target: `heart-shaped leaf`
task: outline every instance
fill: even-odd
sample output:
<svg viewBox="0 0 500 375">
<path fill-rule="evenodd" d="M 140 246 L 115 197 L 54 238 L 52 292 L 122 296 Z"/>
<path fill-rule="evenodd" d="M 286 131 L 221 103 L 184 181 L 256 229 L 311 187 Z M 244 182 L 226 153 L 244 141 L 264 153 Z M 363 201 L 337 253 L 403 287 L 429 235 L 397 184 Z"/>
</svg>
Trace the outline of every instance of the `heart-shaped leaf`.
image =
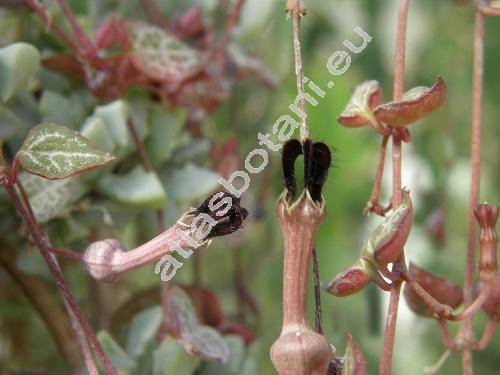
<svg viewBox="0 0 500 375">
<path fill-rule="evenodd" d="M 440 303 L 456 308 L 462 304 L 463 298 L 462 290 L 457 286 L 449 282 L 445 279 L 416 266 L 412 263 L 410 263 L 409 272 L 410 277 L 414 280 L 433 297 Z M 409 307 L 418 315 L 429 317 L 433 316 L 432 312 L 422 299 L 412 288 L 405 284 L 404 291 L 404 296 Z"/>
<path fill-rule="evenodd" d="M 366 361 L 362 352 L 360 348 L 355 341 L 349 332 L 346 331 L 345 334 L 347 341 L 346 348 L 344 356 L 344 362 L 342 368 L 341 375 L 366 375 Z"/>
<path fill-rule="evenodd" d="M 32 174 L 21 172 L 19 178 L 23 185 L 26 191 L 36 218 L 38 222 L 42 224 L 47 222 L 56 217 L 62 216 L 68 212 L 70 205 L 77 201 L 87 190 L 80 182 L 80 177 L 76 176 L 61 180 L 48 180 Z"/>
<path fill-rule="evenodd" d="M 133 358 L 139 357 L 144 351 L 149 341 L 153 339 L 160 325 L 162 312 L 160 306 L 154 306 L 143 311 L 136 315 L 133 319 L 128 333 L 126 349 L 128 354 Z"/>
<path fill-rule="evenodd" d="M 114 367 L 118 368 L 116 369 L 128 370 L 132 369 L 136 367 L 136 362 L 131 359 L 127 354 L 113 338 L 107 331 L 99 331 L 96 336 L 98 340 L 102 346 L 104 350 L 109 357 Z"/>
<path fill-rule="evenodd" d="M 100 179 L 98 183 L 98 189 L 111 198 L 123 204 L 140 207 L 144 209 L 159 209 L 164 207 L 167 202 L 167 196 L 164 189 L 155 172 L 146 172 L 142 166 L 137 166 L 126 174 L 120 175 L 107 175 Z"/>
<path fill-rule="evenodd" d="M 378 121 L 394 127 L 404 127 L 411 124 L 435 111 L 445 102 L 447 95 L 447 88 L 442 78 L 438 77 L 436 83 L 430 88 L 423 86 L 415 87 L 403 94 L 401 100 L 389 102 L 378 106 L 374 109 L 374 114 Z"/>
<path fill-rule="evenodd" d="M 229 349 L 222 337 L 215 329 L 207 326 L 200 325 L 196 316 L 194 307 L 188 295 L 179 287 L 173 286 L 169 292 L 168 297 L 168 312 L 170 328 L 175 335 L 184 345 L 186 350 L 193 355 L 198 356 L 207 360 L 226 362 L 229 357 Z"/>
<path fill-rule="evenodd" d="M 201 67 L 202 58 L 197 51 L 185 44 L 174 36 L 155 26 L 138 21 L 127 20 L 123 22 L 124 28 L 132 50 L 131 52 L 132 62 L 136 67 L 147 76 L 153 79 L 161 81 L 167 81 L 180 82 L 200 71 Z"/>
<path fill-rule="evenodd" d="M 181 168 L 171 171 L 167 174 L 163 174 L 163 178 L 170 196 L 177 201 L 187 202 L 206 196 L 216 188 L 218 184 L 218 180 L 220 176 L 216 173 L 206 168 L 199 167 L 191 163 L 188 163 Z"/>
<path fill-rule="evenodd" d="M 0 95 L 5 102 L 7 100 L 19 90 L 25 87 L 29 80 L 38 69 L 40 61 L 40 56 L 38 50 L 30 44 L 19 42 L 0 49 Z"/>
<path fill-rule="evenodd" d="M 100 151 L 95 147 L 84 137 L 77 132 L 60 125 L 48 123 L 39 125 L 31 129 L 16 157 L 18 158 L 21 164 L 22 168 L 31 173 L 49 179 L 62 179 L 104 165 L 114 160 L 114 156 L 108 153 Z"/>
<path fill-rule="evenodd" d="M 182 345 L 173 339 L 172 338 L 166 337 L 158 348 L 153 354 L 153 375 L 187 374 L 188 375 L 193 374 L 200 363 L 200 359 L 189 355 L 185 350 Z"/>
<path fill-rule="evenodd" d="M 372 124 L 375 118 L 372 110 L 381 103 L 382 96 L 380 84 L 374 80 L 369 81 L 366 81 L 355 87 L 353 89 L 349 102 L 337 120 L 341 124 L 345 126 L 354 128 Z"/>
</svg>

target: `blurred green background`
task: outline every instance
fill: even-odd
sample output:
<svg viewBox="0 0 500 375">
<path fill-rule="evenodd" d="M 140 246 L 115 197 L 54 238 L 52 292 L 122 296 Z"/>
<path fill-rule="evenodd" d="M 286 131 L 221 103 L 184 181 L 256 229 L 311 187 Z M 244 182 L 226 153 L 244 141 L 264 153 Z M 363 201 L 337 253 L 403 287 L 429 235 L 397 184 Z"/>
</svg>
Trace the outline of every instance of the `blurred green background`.
<svg viewBox="0 0 500 375">
<path fill-rule="evenodd" d="M 316 107 L 307 107 L 312 137 L 335 148 L 335 163 L 323 192 L 329 213 L 320 230 L 317 243 L 321 280 L 325 282 L 356 260 L 366 235 L 380 220 L 375 217 L 365 217 L 362 212 L 371 192 L 380 140 L 372 129 L 346 129 L 335 121 L 350 97 L 351 88 L 365 80 L 376 79 L 382 84 L 385 102 L 392 98 L 392 75 L 397 9 L 396 0 L 307 0 L 308 12 L 302 23 L 302 44 L 305 75 L 328 92 Z M 407 258 L 461 286 L 465 267 L 469 178 L 469 140 L 470 134 L 473 8 L 442 0 L 413 0 L 410 5 L 406 61 L 405 88 L 423 85 L 430 86 L 440 74 L 449 88 L 445 107 L 411 127 L 413 141 L 403 147 L 403 183 L 411 189 L 416 218 L 406 249 Z M 164 143 L 174 150 L 158 172 L 169 199 L 163 210 L 170 224 L 188 205 L 197 205 L 203 198 L 205 181 L 209 192 L 214 186 L 213 167 L 206 161 L 210 142 L 219 143 L 236 134 L 242 158 L 257 145 L 257 132 L 270 132 L 276 119 L 286 112 L 296 94 L 290 22 L 283 13 L 284 1 L 247 0 L 233 43 L 257 58 L 280 79 L 277 89 L 269 91 L 250 79 L 237 82 L 230 99 L 202 125 L 206 139 L 192 140 L 184 129 Z M 269 348 L 281 330 L 282 236 L 273 209 L 283 187 L 279 153 L 271 154 L 267 172 L 254 176 L 244 199 L 252 214 L 238 239 L 217 239 L 200 257 L 203 282 L 217 293 L 228 316 L 235 316 L 239 310 L 235 297 L 234 266 L 238 253 L 243 257 L 242 279 L 258 304 L 261 316 L 259 324 L 253 326 L 258 339 L 252 349 L 259 375 L 275 373 L 269 359 Z M 127 207 L 92 189 L 66 205 L 72 209 L 60 212 L 46 224 L 54 245 L 81 252 L 92 238 L 118 237 L 129 249 L 156 234 L 154 214 L 148 207 Z M 42 321 L 14 283 L 0 270 L 0 370 L 38 370 L 47 373 L 66 373 L 67 369 Z M 372 287 L 356 295 L 340 299 L 322 293 L 325 334 L 341 356 L 345 349 L 344 330 L 349 330 L 364 352 L 370 375 L 377 371 L 384 329 L 387 295 Z M 16 151 L 28 128 L 39 122 L 51 120 L 78 129 L 99 103 L 81 86 L 76 85 L 61 75 L 41 68 L 37 76 L 39 86 L 57 94 L 37 103 L 20 94 L 8 105 L 24 125 L 5 137 L 10 150 Z M 480 200 L 498 204 L 500 179 L 498 110 L 500 103 L 500 21 L 492 17 L 485 22 L 484 130 L 483 134 Z M 160 284 L 152 264 L 134 272 L 114 284 L 96 284 L 77 265 L 63 260 L 62 265 L 72 287 L 94 327 L 109 330 L 111 316 L 133 295 Z M 393 374 L 420 374 L 445 351 L 436 321 L 414 315 L 401 299 L 393 364 Z M 21 40 L 34 44 L 45 57 L 66 48 L 57 37 L 44 33 L 44 26 L 26 10 L 0 9 L 0 46 Z M 25 234 L 4 195 L 0 195 L 0 235 L 3 247 L 14 247 L 18 264 L 25 273 L 33 273 L 45 280 L 51 279 L 37 252 L 29 258 Z M 89 31 L 111 14 L 123 17 L 144 18 L 137 1 L 70 1 L 82 25 Z M 359 41 L 352 29 L 358 24 L 374 38 L 365 50 L 354 56 L 348 72 L 334 79 L 335 88 L 325 89 L 331 77 L 326 68 L 327 58 L 341 48 L 343 40 Z M 497 331 L 486 351 L 473 353 L 476 374 L 500 373 L 500 336 Z M 194 5 L 201 3 L 208 21 L 216 1 L 157 1 L 166 17 L 177 16 Z M 441 206 L 445 208 L 445 242 L 439 243 L 430 236 L 426 228 L 430 215 Z M 175 281 L 190 284 L 193 279 L 193 257 L 177 273 Z M 460 356 L 454 353 L 442 368 L 441 374 L 460 374 Z M 152 108 L 146 107 L 143 123 L 146 143 L 151 136 Z M 487 318 L 481 311 L 474 319 L 474 331 L 480 337 Z M 383 203 L 389 199 L 390 160 L 384 178 Z M 146 94 L 132 90 L 127 101 L 147 100 Z M 182 114 L 176 113 L 157 121 L 182 122 Z M 181 194 L 183 189 L 201 184 L 201 193 Z M 192 175 L 185 167 L 188 161 L 205 173 Z M 122 345 L 126 333 L 120 331 L 114 339 Z M 260 199 L 270 178 L 271 185 L 260 206 Z M 134 155 L 128 157 L 128 166 L 138 162 Z M 109 214 L 113 224 L 104 221 Z"/>
</svg>

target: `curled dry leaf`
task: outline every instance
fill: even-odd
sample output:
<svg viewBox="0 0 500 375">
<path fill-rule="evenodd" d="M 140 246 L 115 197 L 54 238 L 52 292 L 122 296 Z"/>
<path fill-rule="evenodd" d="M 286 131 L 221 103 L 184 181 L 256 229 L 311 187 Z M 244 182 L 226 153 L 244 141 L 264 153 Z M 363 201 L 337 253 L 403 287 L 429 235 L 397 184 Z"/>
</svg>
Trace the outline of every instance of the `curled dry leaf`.
<svg viewBox="0 0 500 375">
<path fill-rule="evenodd" d="M 462 304 L 463 300 L 463 294 L 461 289 L 454 284 L 449 282 L 445 279 L 418 267 L 412 263 L 410 263 L 409 270 L 410 277 L 414 280 L 433 297 L 442 304 L 451 306 L 452 308 L 456 308 Z M 405 284 L 404 291 L 404 295 L 409 307 L 417 314 L 423 316 L 432 317 L 433 313 L 432 312 L 422 299 L 408 284 Z"/>
<path fill-rule="evenodd" d="M 365 257 L 373 253 L 373 257 L 379 269 L 385 269 L 387 264 L 395 261 L 400 258 L 403 252 L 403 248 L 405 244 L 411 229 L 413 221 L 413 209 L 409 193 L 406 189 L 403 193 L 403 203 L 396 208 L 390 215 L 386 217 L 382 223 L 377 226 L 365 243 L 362 253 Z"/>
<path fill-rule="evenodd" d="M 229 349 L 226 343 L 218 332 L 211 327 L 200 325 L 197 318 L 194 307 L 188 295 L 180 287 L 174 286 L 169 290 L 168 301 L 168 314 L 170 321 L 170 326 L 171 332 L 184 346 L 187 351 L 193 355 L 198 356 L 204 359 L 208 360 L 226 362 L 229 357 Z"/>
<path fill-rule="evenodd" d="M 492 284 L 492 288 L 490 293 L 488 297 L 484 303 L 482 307 L 487 314 L 493 319 L 500 321 L 500 274 L 497 274 L 494 279 Z"/>
<path fill-rule="evenodd" d="M 115 157 L 109 153 L 100 151 L 85 138 L 77 132 L 60 125 L 49 123 L 39 125 L 31 129 L 21 148 L 16 155 L 23 169 L 30 173 L 49 179 L 60 179 L 69 177 L 98 167 L 113 161 Z"/>
<path fill-rule="evenodd" d="M 443 104 L 446 99 L 447 93 L 447 88 L 442 78 L 438 77 L 436 83 L 430 88 L 423 86 L 413 88 L 403 94 L 401 100 L 389 102 L 375 107 L 374 114 L 378 121 L 394 127 L 404 127 L 411 124 L 435 111 Z"/>
<path fill-rule="evenodd" d="M 337 119 L 338 122 L 344 126 L 354 128 L 372 124 L 375 119 L 373 109 L 381 104 L 382 94 L 380 84 L 374 80 L 366 81 L 355 87 L 353 89 L 349 102 L 343 111 Z"/>
<path fill-rule="evenodd" d="M 364 289 L 369 284 L 372 282 L 374 276 L 377 272 L 371 264 L 365 258 L 359 258 L 352 266 L 335 276 L 331 281 L 326 284 L 322 285 L 322 288 L 328 292 L 338 297 L 342 297 L 354 294 Z"/>
<path fill-rule="evenodd" d="M 364 356 L 361 350 L 350 333 L 346 330 L 345 334 L 347 341 L 346 349 L 343 360 L 343 364 L 342 368 L 341 375 L 366 375 L 366 361 Z"/>
</svg>

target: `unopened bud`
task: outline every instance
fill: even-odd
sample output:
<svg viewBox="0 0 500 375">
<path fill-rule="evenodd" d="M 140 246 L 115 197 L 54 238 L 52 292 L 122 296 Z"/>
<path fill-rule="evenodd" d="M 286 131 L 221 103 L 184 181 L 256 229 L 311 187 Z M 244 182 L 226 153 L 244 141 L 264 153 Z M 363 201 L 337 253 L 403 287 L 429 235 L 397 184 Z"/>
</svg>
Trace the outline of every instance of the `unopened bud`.
<svg viewBox="0 0 500 375">
<path fill-rule="evenodd" d="M 122 247 L 119 241 L 114 239 L 108 239 L 92 243 L 88 246 L 83 255 L 82 260 L 84 266 L 88 271 L 92 277 L 99 281 L 110 282 L 114 281 L 118 277 L 119 271 L 115 269 L 116 259 L 120 257 L 124 254 Z"/>
<path fill-rule="evenodd" d="M 497 255 L 496 255 L 498 240 L 497 234 L 495 228 L 499 213 L 497 205 L 485 204 L 480 204 L 475 208 L 474 213 L 480 227 L 480 258 L 479 263 L 480 277 L 483 282 L 491 279 L 495 276 L 497 269 Z"/>
</svg>

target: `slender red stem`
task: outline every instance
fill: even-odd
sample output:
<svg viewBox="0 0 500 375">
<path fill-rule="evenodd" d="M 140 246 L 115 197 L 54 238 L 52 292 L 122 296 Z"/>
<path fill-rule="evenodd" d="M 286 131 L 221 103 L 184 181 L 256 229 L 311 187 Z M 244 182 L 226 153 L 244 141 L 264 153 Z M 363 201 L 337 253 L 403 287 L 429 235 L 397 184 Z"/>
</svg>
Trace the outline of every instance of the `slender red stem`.
<svg viewBox="0 0 500 375">
<path fill-rule="evenodd" d="M 394 343 L 399 300 L 402 281 L 394 281 L 391 290 L 382 353 L 379 371 L 381 375 L 390 375 L 391 369 Z M 399 10 L 395 60 L 394 79 L 394 90 L 393 94 L 394 100 L 399 100 L 403 94 L 404 88 L 404 68 L 407 20 L 409 0 L 401 0 Z M 402 144 L 401 139 L 397 134 L 393 134 L 392 161 L 393 165 L 392 200 L 392 208 L 400 206 L 402 199 L 401 176 L 401 165 L 402 161 L 401 148 Z M 399 261 L 404 263 L 404 258 Z"/>
<path fill-rule="evenodd" d="M 488 322 L 482 337 L 479 342 L 478 341 L 477 348 L 478 350 L 482 350 L 486 348 L 491 340 L 491 338 L 492 338 L 496 328 L 497 322 L 494 318 L 490 318 Z"/>
<path fill-rule="evenodd" d="M 469 201 L 468 228 L 468 239 L 466 265 L 464 287 L 464 306 L 466 307 L 472 303 L 473 295 L 473 285 L 477 231 L 476 221 L 474 215 L 474 210 L 478 203 L 479 199 L 480 173 L 480 156 L 482 125 L 483 74 L 484 56 L 484 18 L 482 13 L 476 9 L 475 19 L 474 40 L 473 75 L 472 114 L 471 139 L 470 147 L 471 159 L 471 181 Z M 462 352 L 462 362 L 463 374 L 473 374 L 472 352 L 466 347 Z M 471 322 L 469 318 L 465 319 L 460 329 L 460 336 L 466 341 L 474 340 Z"/>
<path fill-rule="evenodd" d="M 385 161 L 387 145 L 389 136 L 383 136 L 381 145 L 380 150 L 379 159 L 374 182 L 372 192 L 368 203 L 365 209 L 365 212 L 373 212 L 384 217 L 385 211 L 379 204 L 383 176 L 385 165 Z"/>
<path fill-rule="evenodd" d="M 55 32 L 64 40 L 76 51 L 81 51 L 80 47 L 72 38 L 68 36 L 64 30 L 54 23 L 47 13 L 45 8 L 39 1 L 33 0 L 25 0 L 27 5 L 35 11 L 45 22 L 48 28 Z"/>
<path fill-rule="evenodd" d="M 94 46 L 92 42 L 81 28 L 78 23 L 75 15 L 68 4 L 66 0 L 56 0 L 63 11 L 69 22 L 76 38 L 81 44 L 88 53 L 95 50 Z"/>
<path fill-rule="evenodd" d="M 5 185 L 9 195 L 26 225 L 28 230 L 39 250 L 55 280 L 57 286 L 62 296 L 67 302 L 78 322 L 84 331 L 85 335 L 91 346 L 95 351 L 101 362 L 104 366 L 108 374 L 116 375 L 118 374 L 97 339 L 90 325 L 79 307 L 68 286 L 64 277 L 57 264 L 50 253 L 50 248 L 44 235 L 35 220 L 30 215 L 14 186 Z"/>
</svg>

